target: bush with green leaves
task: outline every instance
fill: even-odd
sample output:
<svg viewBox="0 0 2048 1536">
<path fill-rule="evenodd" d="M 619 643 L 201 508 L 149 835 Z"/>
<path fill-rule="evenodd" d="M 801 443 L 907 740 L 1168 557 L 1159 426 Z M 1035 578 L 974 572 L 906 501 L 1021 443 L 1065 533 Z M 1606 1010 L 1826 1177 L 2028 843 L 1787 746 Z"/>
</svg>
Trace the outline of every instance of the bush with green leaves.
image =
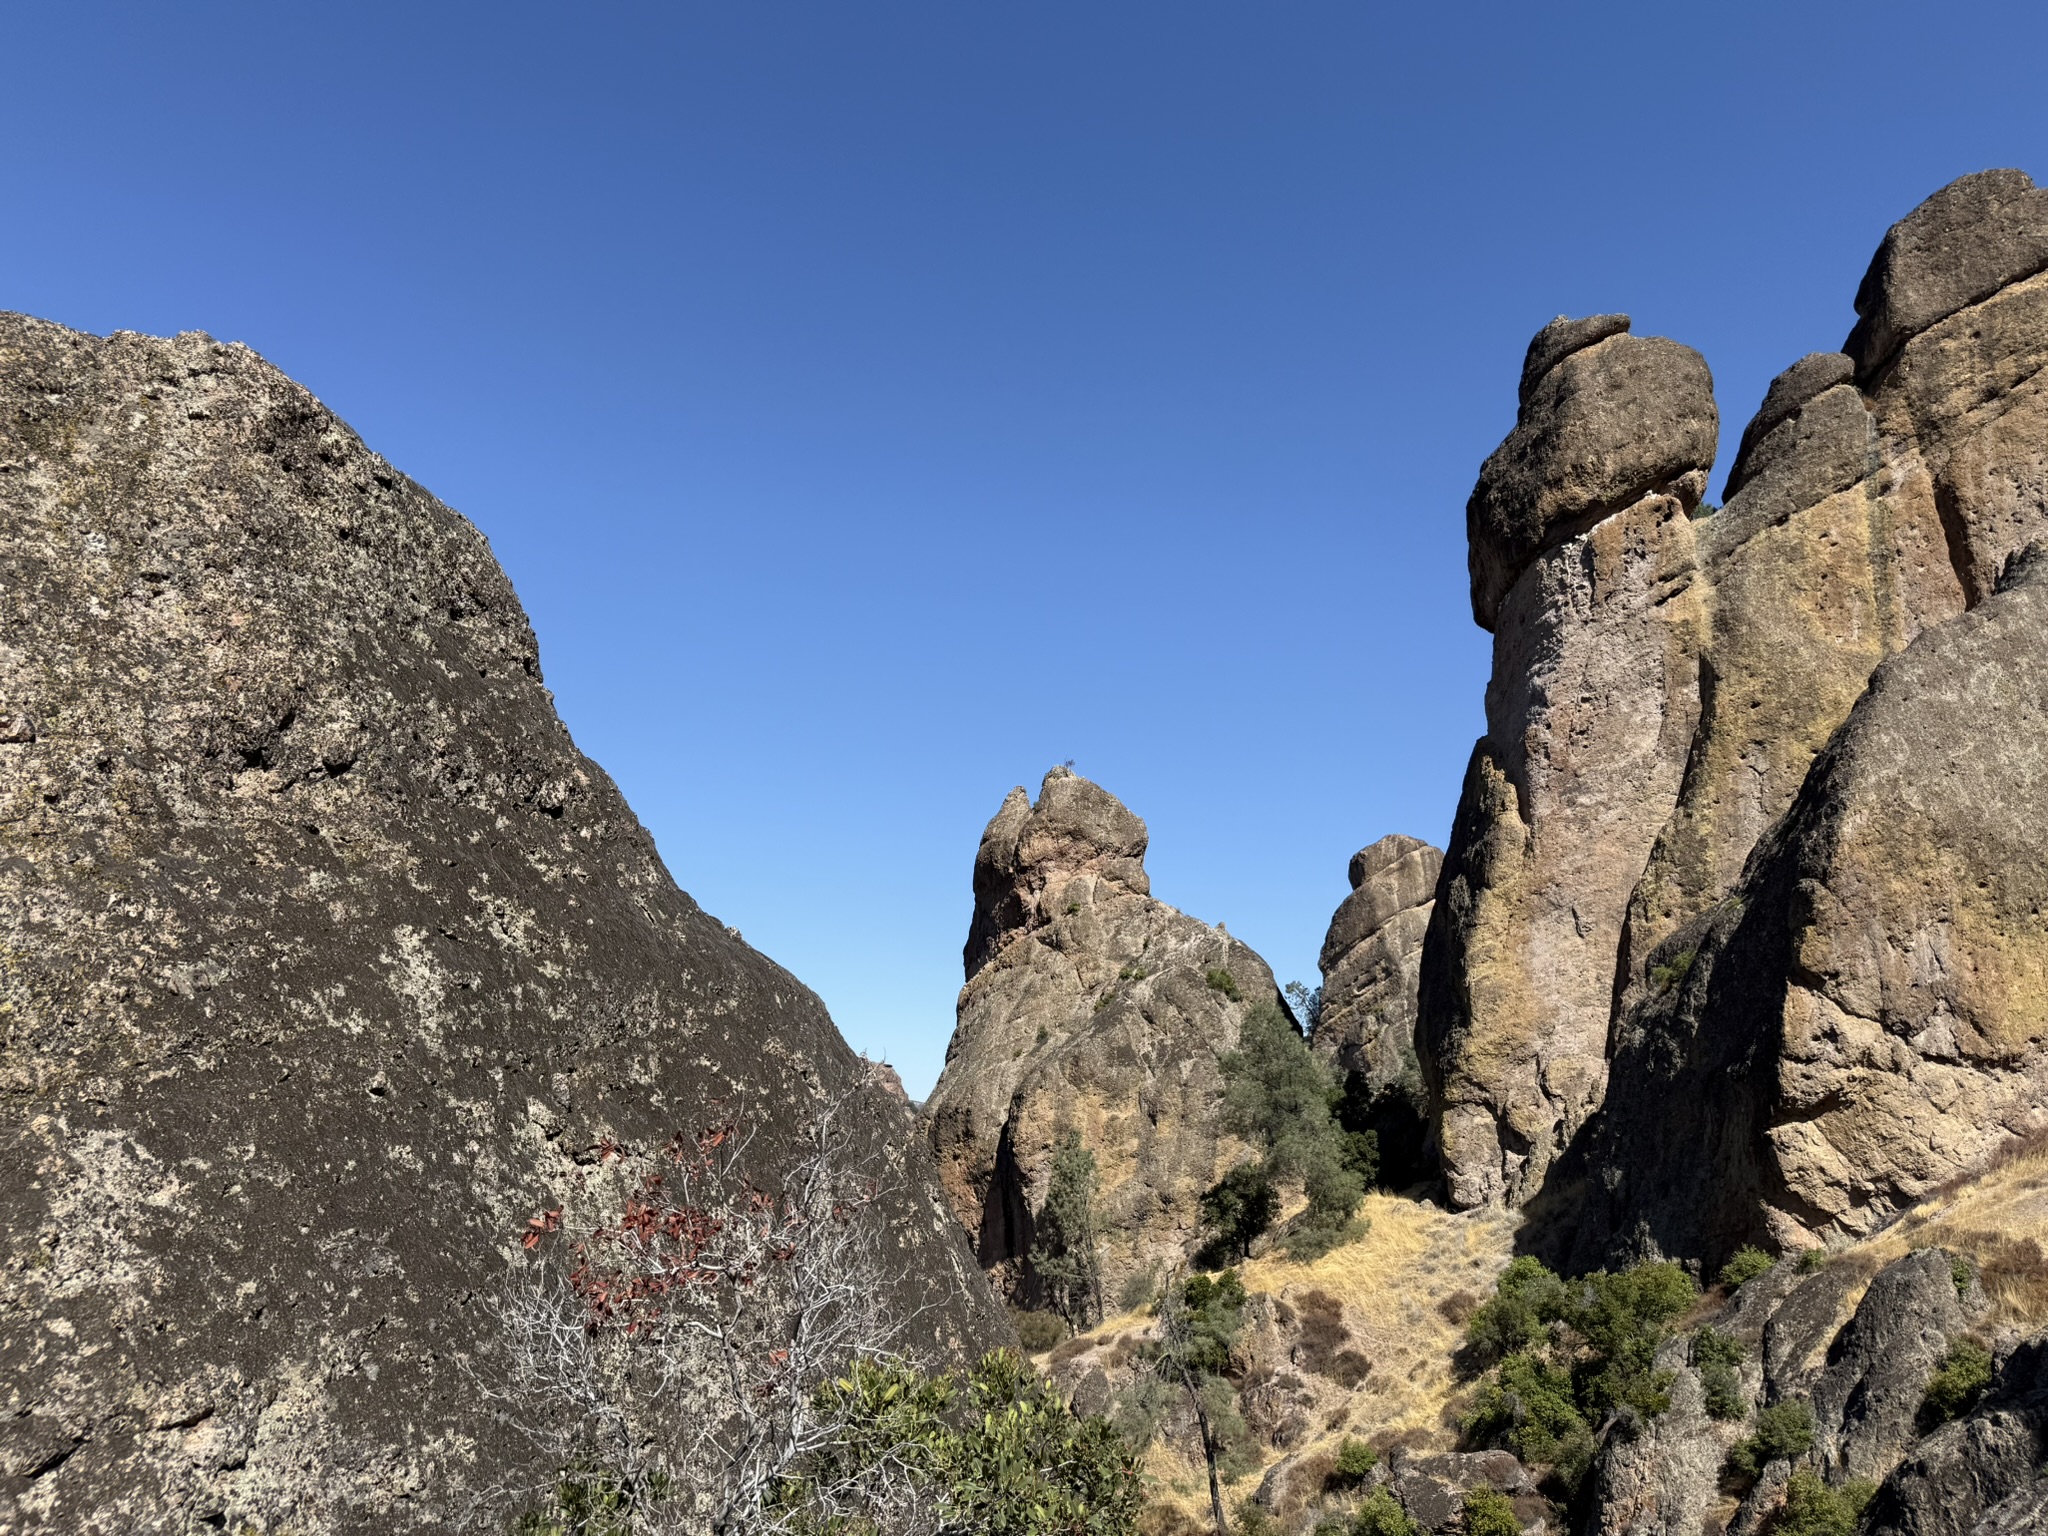
<svg viewBox="0 0 2048 1536">
<path fill-rule="evenodd" d="M 1975 1339 L 1965 1336 L 1953 1341 L 1928 1383 L 1921 1411 L 1923 1426 L 1930 1429 L 1967 1414 L 1988 1386 L 1992 1376 L 1992 1358 L 1988 1350 Z"/>
<path fill-rule="evenodd" d="M 1772 1461 L 1802 1457 L 1813 1447 L 1814 1421 L 1810 1405 L 1797 1400 L 1771 1405 L 1758 1411 L 1752 1433 L 1734 1447 L 1728 1458 L 1730 1467 L 1744 1478 L 1756 1478 Z"/>
<path fill-rule="evenodd" d="M 1053 1387 L 1012 1352 L 996 1352 L 976 1363 L 962 1378 L 928 1378 L 905 1364 L 865 1361 L 820 1389 L 827 1410 L 868 1434 L 852 1434 L 834 1454 L 859 1458 L 889 1454 L 933 1500 L 942 1526 L 994 1536 L 1059 1536 L 1082 1531 L 1094 1536 L 1130 1536 L 1144 1497 L 1135 1452 L 1101 1415 L 1076 1416 Z M 809 1481 L 827 1470 L 818 1467 L 784 1487 L 783 1508 L 802 1511 Z"/>
<path fill-rule="evenodd" d="M 1479 1488 L 1466 1491 L 1462 1503 L 1461 1526 L 1463 1536 L 1520 1536 L 1521 1523 L 1508 1496 L 1492 1488 Z"/>
<path fill-rule="evenodd" d="M 1385 1488 L 1378 1488 L 1371 1491 L 1360 1503 L 1346 1528 L 1349 1536 L 1421 1536 L 1421 1528 L 1405 1511 L 1391 1491 Z"/>
<path fill-rule="evenodd" d="M 1325 1480 L 1327 1486 L 1338 1489 L 1357 1487 L 1368 1478 L 1377 1464 L 1378 1456 L 1371 1446 L 1347 1435 L 1340 1443 L 1332 1467 Z"/>
<path fill-rule="evenodd" d="M 1332 1112 L 1342 1094 L 1325 1065 L 1313 1053 L 1295 1025 L 1274 1001 L 1264 998 L 1247 1009 L 1240 1023 L 1239 1046 L 1218 1061 L 1225 1081 L 1224 1126 L 1261 1150 L 1257 1175 L 1269 1184 L 1298 1179 L 1307 1197 L 1307 1208 L 1294 1220 L 1289 1252 L 1299 1260 L 1317 1256 L 1351 1235 L 1351 1220 L 1375 1170 L 1376 1143 L 1370 1136 L 1344 1131 Z M 1242 1196 L 1253 1189 L 1254 1174 L 1232 1170 L 1244 1183 L 1235 1197 L 1220 1184 L 1210 1192 L 1219 1215 L 1231 1216 L 1242 1210 Z"/>
<path fill-rule="evenodd" d="M 1206 984 L 1212 989 L 1218 991 L 1233 1002 L 1240 1000 L 1241 994 L 1236 978 L 1229 970 L 1219 967 L 1208 969 L 1205 974 Z"/>
<path fill-rule="evenodd" d="M 1078 1329 L 1102 1320 L 1102 1312 L 1094 1204 L 1097 1181 L 1096 1161 L 1077 1131 L 1069 1130 L 1058 1141 L 1050 1170 L 1046 1199 L 1035 1220 L 1035 1237 L 1030 1250 L 1030 1265 L 1052 1308 Z"/>
<path fill-rule="evenodd" d="M 1574 1280 L 1564 1280 L 1531 1256 L 1515 1259 L 1499 1277 L 1494 1295 L 1468 1322 L 1468 1345 L 1474 1358 L 1493 1367 L 1465 1429 L 1472 1442 L 1506 1446 L 1525 1460 L 1550 1466 L 1557 1481 L 1574 1491 L 1590 1465 L 1597 1437 L 1618 1429 L 1623 1434 L 1668 1409 L 1672 1373 L 1655 1368 L 1656 1351 L 1698 1292 L 1689 1275 L 1674 1263 L 1644 1263 L 1619 1273 L 1599 1271 Z"/>
<path fill-rule="evenodd" d="M 1722 1267 L 1718 1277 L 1721 1284 L 1732 1290 L 1738 1289 L 1749 1281 L 1772 1270 L 1775 1262 L 1767 1252 L 1753 1245 L 1745 1245 L 1737 1250 Z"/>
<path fill-rule="evenodd" d="M 1690 1351 L 1691 1362 L 1698 1372 L 1703 1390 L 1705 1408 L 1710 1417 L 1724 1421 L 1739 1421 L 1747 1415 L 1748 1405 L 1743 1393 L 1738 1368 L 1746 1352 L 1739 1341 L 1708 1326 L 1702 1326 L 1693 1336 Z"/>
<path fill-rule="evenodd" d="M 1855 1479 L 1831 1488 L 1815 1472 L 1802 1468 L 1793 1472 L 1788 1481 L 1783 1504 L 1774 1527 L 1775 1536 L 1853 1536 L 1864 1508 L 1876 1493 L 1875 1483 Z"/>
<path fill-rule="evenodd" d="M 513 1524 L 514 1536 L 633 1536 L 636 1506 L 643 1503 L 659 1504 L 667 1490 L 657 1488 L 637 1501 L 624 1478 L 612 1471 L 582 1459 L 559 1472 L 548 1508 L 524 1512 Z"/>
<path fill-rule="evenodd" d="M 1036 1354 L 1053 1348 L 1068 1336 L 1068 1326 L 1058 1315 L 1045 1311 L 1012 1308 L 1009 1313 L 1020 1344 L 1026 1352 Z"/>
</svg>

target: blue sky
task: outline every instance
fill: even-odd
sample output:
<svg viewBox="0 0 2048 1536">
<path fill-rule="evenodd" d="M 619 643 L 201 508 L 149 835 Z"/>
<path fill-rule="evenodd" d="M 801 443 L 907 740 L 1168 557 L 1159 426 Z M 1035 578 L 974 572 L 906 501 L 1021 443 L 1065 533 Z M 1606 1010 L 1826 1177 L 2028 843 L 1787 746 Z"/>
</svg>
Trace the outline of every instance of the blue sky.
<svg viewBox="0 0 2048 1536">
<path fill-rule="evenodd" d="M 489 535 L 539 629 L 547 678 L 581 745 L 616 776 L 687 890 L 821 992 L 849 1037 L 928 1089 L 950 1032 L 977 835 L 1007 789 L 1068 758 L 1148 819 L 1156 894 L 1247 939 L 1286 977 L 1308 978 L 1351 851 L 1389 830 L 1444 840 L 1481 710 L 1489 649 L 1466 604 L 1462 507 L 1479 462 L 1510 426 L 1522 347 L 1551 315 L 1620 309 L 1707 354 L 1724 414 L 1722 465 L 1774 371 L 1846 335 L 1855 285 L 1886 226 L 1948 178 L 1996 164 L 2048 175 L 2048 8 L 2035 4 L 1564 5 L 789 3 L 708 5 L 10 6 L 8 87 L 0 96 L 0 303 L 94 332 L 202 330 L 258 348 Z"/>
</svg>

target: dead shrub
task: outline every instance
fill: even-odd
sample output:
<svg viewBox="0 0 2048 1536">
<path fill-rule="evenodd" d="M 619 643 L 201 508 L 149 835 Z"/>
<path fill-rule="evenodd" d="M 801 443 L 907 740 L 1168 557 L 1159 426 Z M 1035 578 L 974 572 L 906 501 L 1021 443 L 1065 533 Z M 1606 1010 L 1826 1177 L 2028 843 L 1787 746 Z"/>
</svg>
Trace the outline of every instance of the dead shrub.
<svg viewBox="0 0 2048 1536">
<path fill-rule="evenodd" d="M 1437 1305 L 1438 1312 L 1445 1320 L 1454 1326 L 1462 1328 L 1483 1303 L 1481 1297 L 1472 1291 L 1461 1289 L 1441 1299 Z"/>
</svg>

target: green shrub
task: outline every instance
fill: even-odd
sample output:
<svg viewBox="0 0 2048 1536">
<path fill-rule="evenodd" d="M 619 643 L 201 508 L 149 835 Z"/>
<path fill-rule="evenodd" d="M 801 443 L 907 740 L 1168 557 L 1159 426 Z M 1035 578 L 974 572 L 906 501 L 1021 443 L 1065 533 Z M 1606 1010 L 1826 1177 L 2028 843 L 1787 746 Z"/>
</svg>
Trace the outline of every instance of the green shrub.
<svg viewBox="0 0 2048 1536">
<path fill-rule="evenodd" d="M 1793 1471 L 1787 1485 L 1783 1506 L 1774 1528 L 1778 1536 L 1852 1536 L 1863 1510 L 1877 1490 L 1874 1483 L 1854 1480 L 1832 1489 L 1815 1473 L 1805 1468 Z"/>
<path fill-rule="evenodd" d="M 1217 1454 L 1217 1470 L 1225 1482 L 1235 1482 L 1258 1471 L 1262 1465 L 1261 1448 L 1242 1416 L 1235 1391 L 1230 1382 L 1219 1376 L 1210 1376 L 1201 1383 L 1201 1398 Z"/>
<path fill-rule="evenodd" d="M 1231 972 L 1223 968 L 1209 968 L 1205 974 L 1205 981 L 1210 988 L 1222 993 L 1233 1002 L 1239 1001 L 1241 996 L 1238 984 Z"/>
<path fill-rule="evenodd" d="M 1740 1475 L 1753 1479 L 1771 1462 L 1805 1455 L 1812 1448 L 1814 1425 L 1811 1408 L 1804 1401 L 1791 1401 L 1763 1408 L 1757 1413 L 1753 1433 L 1730 1452 L 1729 1464 Z"/>
<path fill-rule="evenodd" d="M 1800 1274 L 1813 1274 L 1825 1267 L 1829 1256 L 1824 1248 L 1815 1247 L 1802 1251 L 1796 1268 Z"/>
<path fill-rule="evenodd" d="M 1648 975 L 1651 988 L 1658 994 L 1669 992 L 1684 982 L 1697 956 L 1696 948 L 1678 952 L 1667 962 L 1653 967 Z"/>
<path fill-rule="evenodd" d="M 1672 1263 L 1643 1264 L 1614 1275 L 1602 1270 L 1573 1281 L 1563 1280 L 1532 1257 L 1513 1260 L 1497 1281 L 1495 1296 L 1476 1311 L 1468 1323 L 1467 1340 L 1476 1360 L 1496 1362 L 1465 1431 L 1473 1443 L 1505 1445 L 1526 1460 L 1549 1465 L 1560 1484 L 1575 1490 L 1590 1464 L 1595 1446 L 1590 1425 L 1614 1420 L 1623 1435 L 1668 1408 L 1672 1373 L 1655 1368 L 1655 1356 L 1673 1321 L 1696 1298 L 1696 1287 L 1684 1270 Z"/>
<path fill-rule="evenodd" d="M 1462 1513 L 1462 1530 L 1465 1536 L 1520 1536 L 1521 1523 L 1515 1512 L 1512 1502 L 1506 1495 L 1491 1488 L 1472 1489 L 1464 1495 Z"/>
<path fill-rule="evenodd" d="M 1054 1347 L 1067 1337 L 1069 1331 L 1066 1324 L 1056 1313 L 1012 1308 L 1010 1314 L 1021 1346 L 1029 1353 L 1041 1353 Z"/>
<path fill-rule="evenodd" d="M 1378 1488 L 1369 1493 L 1356 1510 L 1349 1526 L 1349 1536 L 1421 1536 L 1420 1526 L 1405 1512 L 1390 1490 Z"/>
<path fill-rule="evenodd" d="M 1231 1529 L 1235 1536 L 1282 1536 L 1283 1528 L 1276 1518 L 1248 1496 L 1239 1502 L 1232 1516 Z"/>
<path fill-rule="evenodd" d="M 625 1480 L 611 1470 L 581 1459 L 559 1472 L 549 1508 L 524 1512 L 513 1524 L 514 1536 L 632 1536 L 636 1504 L 658 1501 L 666 1489 L 658 1490 L 648 1499 L 636 1500 Z"/>
<path fill-rule="evenodd" d="M 1340 1443 L 1331 1472 L 1326 1479 L 1328 1486 L 1339 1488 L 1356 1487 L 1370 1475 L 1378 1462 L 1378 1455 L 1368 1444 L 1348 1436 Z"/>
<path fill-rule="evenodd" d="M 1963 1416 L 1974 1406 L 1992 1379 L 1992 1357 L 1977 1340 L 1965 1336 L 1954 1341 L 1930 1379 L 1921 1411 L 1924 1427 L 1930 1428 Z"/>
<path fill-rule="evenodd" d="M 1774 1260 L 1763 1250 L 1753 1245 L 1745 1245 L 1737 1250 L 1722 1268 L 1718 1276 L 1720 1283 L 1732 1290 L 1738 1289 L 1749 1281 L 1769 1271 L 1774 1265 Z"/>
<path fill-rule="evenodd" d="M 1968 1259 L 1960 1256 L 1953 1256 L 1951 1263 L 1951 1276 L 1959 1298 L 1967 1298 L 1975 1273 L 1973 1267 Z"/>
<path fill-rule="evenodd" d="M 1704 1326 L 1694 1334 L 1691 1349 L 1691 1361 L 1699 1373 L 1704 1395 L 1704 1405 L 1709 1416 L 1722 1421 L 1738 1421 L 1746 1415 L 1748 1406 L 1742 1392 L 1738 1366 L 1744 1354 L 1743 1346 L 1731 1337 Z"/>
<path fill-rule="evenodd" d="M 1224 1125 L 1262 1149 L 1264 1177 L 1270 1182 L 1300 1178 L 1309 1201 L 1296 1223 L 1300 1241 L 1289 1249 L 1299 1259 L 1325 1250 L 1349 1236 L 1349 1224 L 1374 1170 L 1377 1141 L 1341 1130 L 1331 1108 L 1341 1097 L 1328 1070 L 1277 1004 L 1263 999 L 1248 1008 L 1240 1025 L 1238 1048 L 1218 1060 L 1225 1082 Z"/>
<path fill-rule="evenodd" d="M 1123 1311 L 1130 1312 L 1144 1307 L 1154 1299 L 1158 1289 L 1159 1271 L 1156 1264 L 1142 1271 L 1136 1271 L 1127 1277 L 1119 1293 L 1119 1305 Z"/>
</svg>

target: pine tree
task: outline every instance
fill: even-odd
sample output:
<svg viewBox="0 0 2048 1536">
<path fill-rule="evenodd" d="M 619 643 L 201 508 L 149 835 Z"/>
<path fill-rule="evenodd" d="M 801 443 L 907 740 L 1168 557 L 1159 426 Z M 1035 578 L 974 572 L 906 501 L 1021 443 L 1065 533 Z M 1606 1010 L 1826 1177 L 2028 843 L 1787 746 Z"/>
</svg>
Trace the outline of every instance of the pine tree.
<svg viewBox="0 0 2048 1536">
<path fill-rule="evenodd" d="M 1052 1307 L 1078 1329 L 1100 1321 L 1103 1315 L 1094 1208 L 1097 1178 L 1095 1157 L 1086 1149 L 1077 1130 L 1062 1135 L 1051 1167 L 1045 1203 L 1037 1214 L 1030 1263 Z"/>
</svg>

